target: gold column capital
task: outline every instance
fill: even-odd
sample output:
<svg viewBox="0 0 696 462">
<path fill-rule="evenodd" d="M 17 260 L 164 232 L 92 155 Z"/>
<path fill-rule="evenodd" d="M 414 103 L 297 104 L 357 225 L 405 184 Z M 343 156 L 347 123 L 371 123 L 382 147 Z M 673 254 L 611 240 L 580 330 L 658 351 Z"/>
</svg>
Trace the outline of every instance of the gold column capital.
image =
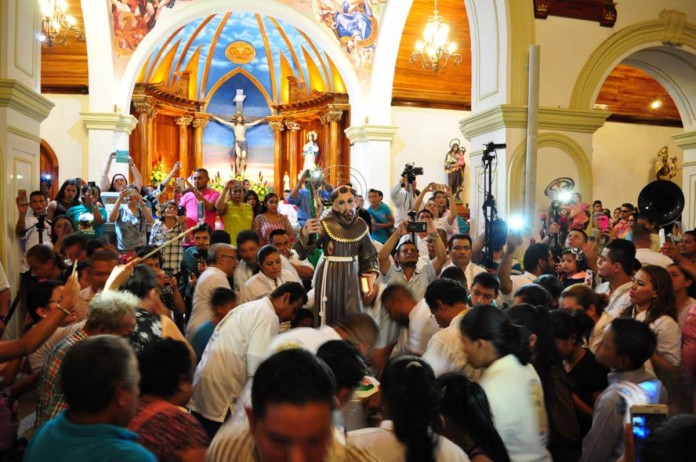
<svg viewBox="0 0 696 462">
<path fill-rule="evenodd" d="M 332 122 L 336 122 L 340 121 L 343 115 L 343 111 L 338 109 L 330 109 L 324 113 L 320 116 L 320 120 L 322 124 L 327 124 Z"/>
<path fill-rule="evenodd" d="M 270 127 L 275 131 L 273 132 L 281 132 L 285 130 L 285 123 L 281 120 L 279 121 L 270 121 L 268 122 Z"/>
<path fill-rule="evenodd" d="M 288 120 L 284 122 L 288 130 L 293 131 L 299 131 L 301 129 L 301 125 L 299 122 L 292 120 Z"/>
<path fill-rule="evenodd" d="M 192 124 L 194 128 L 202 128 L 206 127 L 209 121 L 210 120 L 206 118 L 195 117 L 193 120 Z"/>
<path fill-rule="evenodd" d="M 191 124 L 194 119 L 193 117 L 189 116 L 180 116 L 175 119 L 176 126 L 177 125 L 181 127 L 185 127 Z"/>
</svg>

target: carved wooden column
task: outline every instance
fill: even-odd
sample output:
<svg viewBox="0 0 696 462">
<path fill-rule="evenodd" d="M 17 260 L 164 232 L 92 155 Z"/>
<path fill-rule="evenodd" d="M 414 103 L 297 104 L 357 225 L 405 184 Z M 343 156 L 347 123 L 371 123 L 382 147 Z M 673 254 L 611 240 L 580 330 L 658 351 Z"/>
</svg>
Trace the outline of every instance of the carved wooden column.
<svg viewBox="0 0 696 462">
<path fill-rule="evenodd" d="M 289 174 L 291 180 L 297 178 L 299 172 L 298 169 L 302 167 L 298 165 L 298 158 L 300 154 L 300 148 L 301 144 L 299 138 L 301 126 L 299 122 L 291 120 L 286 120 L 285 124 L 290 133 L 288 137 Z"/>
<path fill-rule="evenodd" d="M 203 117 L 199 117 L 197 113 L 197 115 L 193 120 L 192 124 L 194 128 L 194 141 L 195 145 L 194 150 L 194 162 L 195 168 L 199 168 L 203 167 L 203 130 L 208 123 L 210 119 Z"/>
<path fill-rule="evenodd" d="M 280 121 L 269 121 L 269 125 L 274 132 L 274 189 L 277 194 L 282 195 L 283 187 L 282 185 L 283 177 L 286 172 L 282 171 L 283 165 L 287 165 L 283 158 L 284 153 L 282 148 L 283 138 L 282 133 L 285 129 L 284 123 L 281 119 Z"/>
<path fill-rule="evenodd" d="M 145 183 L 149 183 L 149 178 L 152 165 L 153 137 L 153 121 L 157 114 L 157 110 L 151 97 L 145 97 L 142 99 L 133 101 L 133 106 L 138 114 L 139 128 L 139 135 L 138 144 L 140 156 L 138 167 Z"/>
<path fill-rule="evenodd" d="M 190 174 L 191 169 L 188 145 L 189 140 L 188 137 L 188 126 L 193 122 L 193 117 L 189 116 L 180 116 L 175 119 L 175 123 L 179 126 L 179 159 L 181 163 L 181 175 L 186 176 Z"/>
<path fill-rule="evenodd" d="M 336 181 L 342 177 L 342 172 L 339 172 L 337 167 L 339 164 L 341 145 L 339 138 L 339 123 L 341 120 L 343 114 L 343 110 L 334 109 L 330 109 L 319 117 L 323 124 L 329 124 L 329 140 L 328 151 L 325 155 L 325 162 L 324 167 L 329 169 L 330 175 L 329 182 L 335 186 L 339 186 Z"/>
</svg>

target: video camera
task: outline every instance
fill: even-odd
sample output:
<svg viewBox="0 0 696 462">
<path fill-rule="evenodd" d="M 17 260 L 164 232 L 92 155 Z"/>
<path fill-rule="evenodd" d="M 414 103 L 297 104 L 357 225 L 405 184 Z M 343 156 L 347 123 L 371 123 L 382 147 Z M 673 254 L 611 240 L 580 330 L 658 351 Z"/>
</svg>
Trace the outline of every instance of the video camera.
<svg viewBox="0 0 696 462">
<path fill-rule="evenodd" d="M 422 167 L 415 167 L 413 162 L 406 164 L 401 176 L 406 178 L 408 184 L 414 183 L 416 179 L 416 176 L 423 175 L 424 171 Z"/>
</svg>

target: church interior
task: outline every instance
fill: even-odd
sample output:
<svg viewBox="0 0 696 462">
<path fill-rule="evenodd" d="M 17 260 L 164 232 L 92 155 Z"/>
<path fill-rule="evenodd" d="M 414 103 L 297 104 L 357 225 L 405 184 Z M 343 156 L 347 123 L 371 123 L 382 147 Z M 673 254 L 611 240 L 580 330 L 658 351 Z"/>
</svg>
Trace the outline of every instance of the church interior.
<svg viewBox="0 0 696 462">
<path fill-rule="evenodd" d="M 686 200 L 682 221 L 689 230 L 695 225 L 696 121 L 696 4 L 677 0 L 641 0 L 616 4 L 601 0 L 566 1 L 534 0 L 399 0 L 263 0 L 174 0 L 154 2 L 66 0 L 58 3 L 75 21 L 51 37 L 42 6 L 51 2 L 2 0 L 0 127 L 0 171 L 4 189 L 4 225 L 0 230 L 0 256 L 6 268 L 16 268 L 19 257 L 13 230 L 16 190 L 36 190 L 43 181 L 54 195 L 65 178 L 97 179 L 109 152 L 127 149 L 148 184 L 179 161 L 186 175 L 202 165 L 220 183 L 238 174 L 277 192 L 293 187 L 302 165 L 302 147 L 312 131 L 319 147 L 318 163 L 332 183 L 354 183 L 365 193 L 369 187 L 387 192 L 399 178 L 405 164 L 412 162 L 425 170 L 419 184 L 447 181 L 444 162 L 453 139 L 464 149 L 459 211 L 470 217 L 473 230 L 480 229 L 483 185 L 482 153 L 489 142 L 506 145 L 495 158 L 493 191 L 501 217 L 525 213 L 532 229 L 549 204 L 543 190 L 557 178 L 571 178 L 586 202 L 599 198 L 609 207 L 635 201 L 642 188 L 653 179 L 664 147 L 675 172 L 670 179 L 683 189 Z M 434 8 L 449 27 L 450 55 L 433 68 L 426 50 L 418 56 L 417 46 Z M 234 116 L 244 116 L 248 154 L 242 171 L 234 162 Z M 526 152 L 535 150 L 536 175 L 526 175 Z M 112 171 L 128 174 L 126 164 L 117 164 Z"/>
</svg>

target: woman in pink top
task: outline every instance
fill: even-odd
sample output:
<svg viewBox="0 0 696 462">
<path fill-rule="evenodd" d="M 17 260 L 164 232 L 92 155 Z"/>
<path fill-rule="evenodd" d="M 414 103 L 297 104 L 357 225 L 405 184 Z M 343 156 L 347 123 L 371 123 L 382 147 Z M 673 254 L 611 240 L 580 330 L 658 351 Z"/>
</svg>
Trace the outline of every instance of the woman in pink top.
<svg viewBox="0 0 696 462">
<path fill-rule="evenodd" d="M 265 245 L 269 243 L 269 237 L 271 232 L 276 229 L 284 229 L 288 232 L 291 242 L 294 242 L 294 231 L 290 222 L 287 216 L 278 212 L 279 198 L 277 194 L 270 193 L 264 197 L 262 213 L 256 216 L 253 223 L 253 229 L 259 237 L 261 246 Z"/>
</svg>

